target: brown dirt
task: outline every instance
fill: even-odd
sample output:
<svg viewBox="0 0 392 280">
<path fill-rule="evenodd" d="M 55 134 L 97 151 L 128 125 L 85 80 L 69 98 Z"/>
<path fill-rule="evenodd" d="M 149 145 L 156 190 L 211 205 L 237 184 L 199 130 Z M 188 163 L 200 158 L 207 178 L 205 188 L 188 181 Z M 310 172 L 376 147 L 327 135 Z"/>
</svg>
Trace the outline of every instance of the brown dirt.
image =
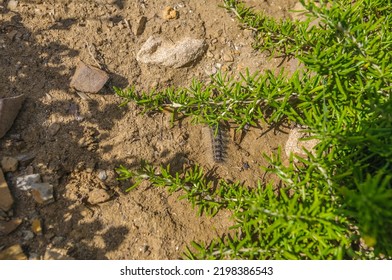
<svg viewBox="0 0 392 280">
<path fill-rule="evenodd" d="M 217 63 L 221 63 L 223 71 L 236 75 L 247 68 L 251 71 L 275 70 L 281 61 L 251 49 L 252 32 L 240 28 L 237 21 L 222 9 L 218 0 L 186 0 L 182 1 L 158 0 L 119 0 L 114 4 L 103 4 L 103 0 L 75 1 L 20 1 L 16 9 L 11 11 L 6 8 L 7 1 L 0 1 L 0 98 L 24 93 L 28 97 L 12 128 L 0 142 L 0 158 L 4 156 L 34 155 L 34 160 L 26 166 L 20 166 L 18 171 L 6 174 L 15 201 L 14 216 L 24 219 L 22 225 L 13 233 L 0 239 L 0 247 L 20 243 L 27 255 L 42 258 L 47 248 L 62 248 L 68 255 L 77 259 L 178 259 L 191 240 L 208 242 L 215 236 L 221 236 L 233 222 L 229 213 L 223 211 L 213 218 L 199 217 L 186 201 L 178 201 L 179 193 L 171 195 L 164 189 L 158 189 L 146 184 L 129 193 L 122 192 L 127 185 L 117 183 L 114 169 L 121 164 L 131 168 L 138 167 L 142 159 L 158 164 L 170 164 L 176 170 L 186 164 L 199 163 L 206 170 L 215 169 L 216 176 L 252 185 L 264 175 L 259 166 L 265 164 L 261 153 L 270 153 L 287 140 L 287 133 L 262 128 L 250 130 L 242 140 L 230 130 L 226 162 L 217 166 L 211 160 L 211 152 L 202 125 L 192 125 L 188 119 L 171 127 L 169 114 L 145 114 L 133 104 L 119 109 L 120 99 L 113 93 L 112 86 L 124 87 L 134 84 L 138 90 L 162 89 L 171 86 L 189 86 L 193 78 L 209 81 L 208 71 Z M 206 39 L 208 51 L 196 64 L 186 68 L 175 69 L 139 64 L 135 58 L 137 52 L 150 35 L 159 33 L 175 41 L 184 36 Z M 110 75 L 110 82 L 97 94 L 89 94 L 86 101 L 69 88 L 70 80 L 80 59 L 91 66 L 98 61 Z M 16 176 L 39 172 L 45 181 L 54 185 L 56 202 L 45 206 L 36 204 L 32 197 L 14 188 Z M 287 17 L 296 0 L 249 1 L 248 3 L 277 18 Z M 85 202 L 90 193 L 101 187 L 113 196 L 110 201 L 91 207 Z M 43 222 L 43 234 L 25 241 L 26 230 L 31 230 L 31 221 L 38 216 Z M 148 22 L 142 35 L 136 37 L 126 24 L 135 25 L 140 16 L 147 16 Z M 179 12 L 178 19 L 162 20 L 161 11 L 167 6 L 175 7 Z M 98 177 L 100 169 L 108 172 L 108 179 L 102 182 Z M 224 62 L 224 56 L 228 52 L 234 57 L 234 62 Z M 243 168 L 246 162 L 250 168 Z"/>
</svg>

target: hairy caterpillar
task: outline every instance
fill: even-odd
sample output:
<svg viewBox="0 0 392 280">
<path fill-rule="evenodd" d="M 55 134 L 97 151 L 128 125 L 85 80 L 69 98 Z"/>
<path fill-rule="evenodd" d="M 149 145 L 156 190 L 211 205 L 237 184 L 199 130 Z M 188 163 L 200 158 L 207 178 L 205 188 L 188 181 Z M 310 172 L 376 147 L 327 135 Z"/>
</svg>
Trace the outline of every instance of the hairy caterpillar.
<svg viewBox="0 0 392 280">
<path fill-rule="evenodd" d="M 220 163 L 224 161 L 226 154 L 226 143 L 225 134 L 223 130 L 220 125 L 215 125 L 211 127 L 210 127 L 212 150 L 213 160 L 218 163 Z"/>
</svg>

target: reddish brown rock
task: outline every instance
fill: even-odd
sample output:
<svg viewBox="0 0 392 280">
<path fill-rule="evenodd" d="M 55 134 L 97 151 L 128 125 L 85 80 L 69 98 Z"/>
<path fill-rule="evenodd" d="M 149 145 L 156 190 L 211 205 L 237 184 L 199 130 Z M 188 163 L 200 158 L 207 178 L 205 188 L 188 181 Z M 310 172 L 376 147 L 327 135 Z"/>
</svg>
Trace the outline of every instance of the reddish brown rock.
<svg viewBox="0 0 392 280">
<path fill-rule="evenodd" d="M 102 89 L 102 88 L 108 80 L 109 78 L 108 74 L 104 71 L 92 66 L 86 64 L 82 62 L 80 62 L 77 67 L 74 75 L 71 81 L 70 86 L 77 90 L 82 92 L 95 93 Z"/>
</svg>

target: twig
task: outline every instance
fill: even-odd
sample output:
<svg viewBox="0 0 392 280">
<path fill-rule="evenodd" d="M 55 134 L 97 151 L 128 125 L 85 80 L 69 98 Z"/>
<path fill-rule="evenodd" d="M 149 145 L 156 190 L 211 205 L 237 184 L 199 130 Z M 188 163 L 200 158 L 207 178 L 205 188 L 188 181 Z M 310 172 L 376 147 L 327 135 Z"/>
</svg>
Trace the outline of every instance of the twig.
<svg viewBox="0 0 392 280">
<path fill-rule="evenodd" d="M 84 40 L 86 45 L 86 47 L 91 57 L 94 61 L 98 67 L 98 68 L 103 69 L 104 67 L 99 62 L 96 57 L 96 50 L 94 47 L 95 53 L 95 55 L 91 50 L 91 45 L 86 41 L 88 40 Z"/>
</svg>

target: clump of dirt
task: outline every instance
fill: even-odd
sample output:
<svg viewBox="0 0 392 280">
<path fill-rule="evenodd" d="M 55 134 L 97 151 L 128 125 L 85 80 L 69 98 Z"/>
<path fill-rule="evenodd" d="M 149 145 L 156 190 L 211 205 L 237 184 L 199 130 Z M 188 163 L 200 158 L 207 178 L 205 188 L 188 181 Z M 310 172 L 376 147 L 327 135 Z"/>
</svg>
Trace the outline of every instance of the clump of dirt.
<svg viewBox="0 0 392 280">
<path fill-rule="evenodd" d="M 146 184 L 129 193 L 125 193 L 126 183 L 118 183 L 114 169 L 120 165 L 132 168 L 138 168 L 142 159 L 158 165 L 170 164 L 175 171 L 186 165 L 199 164 L 206 170 L 214 170 L 215 176 L 252 185 L 265 176 L 258 166 L 266 164 L 261 156 L 263 152 L 270 153 L 287 140 L 287 132 L 270 130 L 266 127 L 250 130 L 244 135 L 235 135 L 233 129 L 228 131 L 227 154 L 224 163 L 217 164 L 212 161 L 211 144 L 202 125 L 193 125 L 187 120 L 170 125 L 170 116 L 163 113 L 143 114 L 141 109 L 130 103 L 123 109 L 118 106 L 121 101 L 113 92 L 112 86 L 123 87 L 133 85 L 139 90 L 162 89 L 171 86 L 188 86 L 194 78 L 208 82 L 211 74 L 219 70 L 235 76 L 248 68 L 250 72 L 276 70 L 281 61 L 251 49 L 253 37 L 252 31 L 241 28 L 236 20 L 220 7 L 223 2 L 216 0 L 166 1 L 162 0 L 72 1 L 21 1 L 11 10 L 7 8 L 8 1 L 0 1 L 0 98 L 26 94 L 26 100 L 12 128 L 0 141 L 0 157 L 9 156 L 27 160 L 20 162 L 18 171 L 5 174 L 15 201 L 13 216 L 24 220 L 18 229 L 1 239 L 0 248 L 19 243 L 30 258 L 43 258 L 48 248 L 56 248 L 77 259 L 178 259 L 192 240 L 208 243 L 215 236 L 222 236 L 233 223 L 229 213 L 223 211 L 213 218 L 198 215 L 187 202 L 178 200 L 179 194 L 169 194 L 165 189 L 158 189 Z M 161 35 L 175 43 L 185 36 L 204 40 L 208 46 L 203 57 L 191 65 L 177 69 L 139 63 L 135 56 L 150 35 Z M 79 61 L 102 69 L 109 74 L 110 80 L 98 94 L 78 94 L 68 86 Z M 44 181 L 54 185 L 55 202 L 47 205 L 36 204 L 29 194 L 15 188 L 16 177 L 39 172 Z M 277 18 L 286 17 L 296 1 L 271 0 L 267 1 L 244 1 Z M 31 235 L 31 223 L 38 217 L 42 222 L 42 235 Z M 162 12 L 166 7 L 171 7 L 176 11 L 176 17 L 163 19 Z M 91 203 L 94 191 L 104 200 L 98 204 Z M 279 67 L 289 67 L 286 62 Z M 140 21 L 145 25 L 139 28 Z"/>
</svg>

